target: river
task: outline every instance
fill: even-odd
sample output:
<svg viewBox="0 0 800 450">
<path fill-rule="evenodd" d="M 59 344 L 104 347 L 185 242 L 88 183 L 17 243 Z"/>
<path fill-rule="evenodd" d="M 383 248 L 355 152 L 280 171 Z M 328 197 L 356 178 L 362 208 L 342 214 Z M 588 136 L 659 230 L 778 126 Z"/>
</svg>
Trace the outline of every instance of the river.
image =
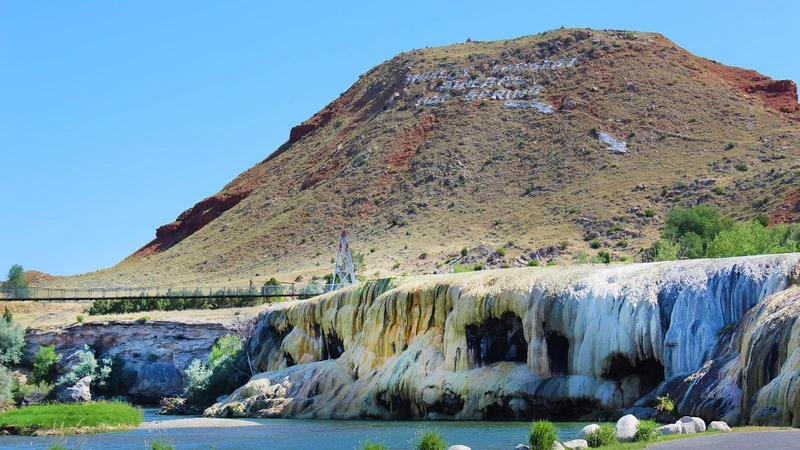
<svg viewBox="0 0 800 450">
<path fill-rule="evenodd" d="M 0 449 L 45 449 L 54 444 L 61 444 L 70 449 L 112 449 L 117 450 L 134 449 L 138 450 L 149 449 L 155 440 L 173 444 L 176 450 L 191 450 L 266 449 L 287 450 L 294 449 L 339 450 L 360 449 L 366 440 L 379 443 L 391 449 L 412 449 L 416 438 L 424 431 L 433 430 L 440 432 L 449 445 L 460 444 L 470 446 L 473 450 L 486 449 L 511 450 L 518 444 L 526 442 L 529 424 L 524 422 L 493 422 L 348 421 L 283 419 L 245 419 L 256 422 L 258 426 L 222 428 L 171 428 L 159 430 L 140 429 L 124 432 L 58 437 L 47 436 L 41 437 L 11 436 L 0 437 Z M 586 423 L 557 423 L 560 439 L 571 440 Z M 145 409 L 145 422 L 174 420 L 187 417 L 157 416 L 154 409 Z"/>
</svg>

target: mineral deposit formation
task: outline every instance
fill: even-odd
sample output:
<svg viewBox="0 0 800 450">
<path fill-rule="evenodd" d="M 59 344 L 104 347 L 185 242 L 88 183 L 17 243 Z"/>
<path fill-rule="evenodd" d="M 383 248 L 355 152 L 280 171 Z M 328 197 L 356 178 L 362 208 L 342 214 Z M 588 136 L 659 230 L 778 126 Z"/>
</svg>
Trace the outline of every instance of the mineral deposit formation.
<svg viewBox="0 0 800 450">
<path fill-rule="evenodd" d="M 631 408 L 641 413 L 649 411 L 655 396 L 671 396 L 680 414 L 698 415 L 707 420 L 723 419 L 731 423 L 765 423 L 800 426 L 800 288 L 794 287 L 800 268 L 800 253 L 739 258 L 624 265 L 527 268 L 368 282 L 310 300 L 275 304 L 261 315 L 259 332 L 249 345 L 262 372 L 205 413 L 210 416 L 415 419 L 528 419 L 538 417 L 573 419 L 592 411 Z"/>
</svg>

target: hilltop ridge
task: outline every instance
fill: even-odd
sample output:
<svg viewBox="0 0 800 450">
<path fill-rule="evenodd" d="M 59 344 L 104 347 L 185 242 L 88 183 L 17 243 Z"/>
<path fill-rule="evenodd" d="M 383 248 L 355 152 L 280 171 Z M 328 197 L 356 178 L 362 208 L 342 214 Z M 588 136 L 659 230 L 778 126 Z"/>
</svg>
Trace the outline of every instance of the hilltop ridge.
<svg viewBox="0 0 800 450">
<path fill-rule="evenodd" d="M 528 258 L 570 262 L 579 251 L 595 253 L 586 242 L 596 240 L 617 260 L 632 259 L 656 238 L 663 214 L 671 207 L 710 203 L 743 220 L 764 211 L 776 222 L 797 220 L 800 213 L 800 109 L 795 82 L 771 79 L 752 70 L 729 67 L 691 54 L 658 33 L 562 29 L 505 41 L 467 43 L 404 52 L 362 74 L 354 85 L 315 115 L 290 130 L 287 142 L 213 195 L 181 213 L 175 221 L 157 228 L 155 239 L 113 268 L 56 281 L 62 284 L 142 284 L 186 280 L 228 273 L 231 269 L 259 266 L 241 279 L 274 274 L 286 279 L 329 273 L 337 237 L 343 228 L 350 232 L 354 250 L 364 254 L 368 277 L 445 271 L 459 260 L 462 246 L 472 250 L 462 262 L 501 267 L 523 265 Z"/>
</svg>

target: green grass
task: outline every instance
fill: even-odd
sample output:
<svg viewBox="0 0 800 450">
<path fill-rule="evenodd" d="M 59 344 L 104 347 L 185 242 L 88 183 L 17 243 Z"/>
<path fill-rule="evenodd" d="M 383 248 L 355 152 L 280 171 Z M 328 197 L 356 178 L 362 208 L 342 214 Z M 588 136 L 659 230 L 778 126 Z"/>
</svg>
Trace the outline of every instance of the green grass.
<svg viewBox="0 0 800 450">
<path fill-rule="evenodd" d="M 93 402 L 82 404 L 57 404 L 37 405 L 8 411 L 0 415 L 0 428 L 15 434 L 46 434 L 56 430 L 61 433 L 73 432 L 79 429 L 83 432 L 102 432 L 137 427 L 142 421 L 142 414 L 140 410 L 128 404 L 119 402 Z"/>
</svg>

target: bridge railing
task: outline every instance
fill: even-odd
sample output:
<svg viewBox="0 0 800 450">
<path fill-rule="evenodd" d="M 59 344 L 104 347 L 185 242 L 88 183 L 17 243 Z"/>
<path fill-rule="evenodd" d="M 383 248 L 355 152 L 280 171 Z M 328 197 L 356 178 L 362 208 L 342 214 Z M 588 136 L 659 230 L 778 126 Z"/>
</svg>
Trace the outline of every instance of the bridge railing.
<svg viewBox="0 0 800 450">
<path fill-rule="evenodd" d="M 81 300 L 155 298 L 192 298 L 259 297 L 305 297 L 317 295 L 332 291 L 335 286 L 328 284 L 306 284 L 283 283 L 279 285 L 247 286 L 188 286 L 126 287 L 74 288 L 46 288 L 42 287 L 8 288 L 0 289 L 0 300 Z"/>
</svg>

